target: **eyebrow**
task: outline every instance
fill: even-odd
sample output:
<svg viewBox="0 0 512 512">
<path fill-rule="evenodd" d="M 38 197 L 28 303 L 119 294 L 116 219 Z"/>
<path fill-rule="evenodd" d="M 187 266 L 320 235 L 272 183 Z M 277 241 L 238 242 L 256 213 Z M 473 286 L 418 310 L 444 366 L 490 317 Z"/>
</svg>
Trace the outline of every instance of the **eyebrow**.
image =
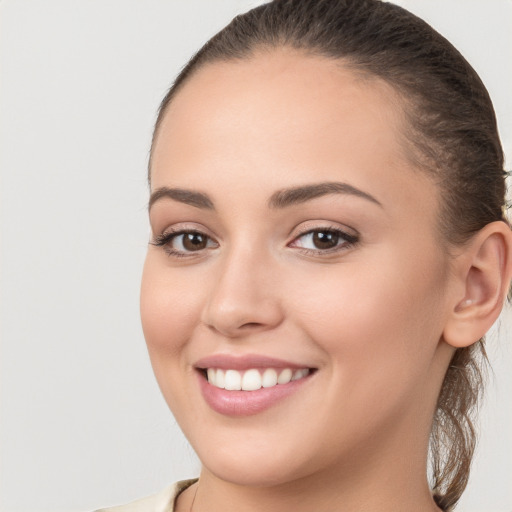
<svg viewBox="0 0 512 512">
<path fill-rule="evenodd" d="M 274 193 L 269 199 L 268 204 L 270 208 L 285 208 L 294 205 L 306 202 L 313 199 L 327 195 L 334 194 L 338 194 L 349 195 L 359 197 L 369 201 L 382 207 L 382 204 L 373 196 L 349 184 L 340 182 L 324 182 L 320 183 L 301 186 L 280 190 Z"/>
<path fill-rule="evenodd" d="M 204 209 L 215 210 L 213 202 L 208 195 L 201 192 L 191 190 L 176 188 L 162 187 L 157 189 L 151 194 L 148 206 L 148 209 L 151 209 L 152 205 L 163 198 L 167 198 L 199 208 Z"/>
<path fill-rule="evenodd" d="M 269 207 L 275 209 L 279 209 L 306 202 L 313 199 L 327 195 L 334 194 L 340 194 L 356 196 L 367 200 L 382 207 L 382 204 L 373 196 L 349 184 L 340 182 L 324 182 L 320 183 L 305 185 L 276 191 L 270 198 L 268 202 Z M 214 203 L 207 194 L 193 190 L 177 188 L 161 187 L 156 190 L 151 194 L 148 207 L 150 209 L 154 203 L 164 198 L 167 198 L 202 209 L 215 210 Z"/>
</svg>

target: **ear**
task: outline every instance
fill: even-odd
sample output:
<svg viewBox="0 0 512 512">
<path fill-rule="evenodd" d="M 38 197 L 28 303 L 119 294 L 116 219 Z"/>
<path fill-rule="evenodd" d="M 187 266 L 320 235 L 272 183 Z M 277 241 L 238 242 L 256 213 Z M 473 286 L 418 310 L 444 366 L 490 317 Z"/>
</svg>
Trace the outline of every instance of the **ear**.
<svg viewBox="0 0 512 512">
<path fill-rule="evenodd" d="M 512 275 L 512 232 L 509 226 L 503 221 L 497 221 L 487 225 L 472 238 L 470 242 L 463 246 L 463 252 L 456 258 L 454 271 L 456 283 L 454 295 L 443 334 L 444 341 L 455 348 L 466 347 L 474 343 L 484 336 L 498 317 L 501 311 L 508 292 Z"/>
</svg>

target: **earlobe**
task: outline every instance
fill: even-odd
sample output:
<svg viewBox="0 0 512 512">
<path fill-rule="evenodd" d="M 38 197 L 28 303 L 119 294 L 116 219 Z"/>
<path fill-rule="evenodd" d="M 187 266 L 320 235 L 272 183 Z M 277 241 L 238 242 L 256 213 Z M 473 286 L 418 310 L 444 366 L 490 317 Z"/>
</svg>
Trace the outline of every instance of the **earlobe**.
<svg viewBox="0 0 512 512">
<path fill-rule="evenodd" d="M 484 336 L 498 317 L 501 311 L 508 292 L 512 273 L 512 232 L 507 224 L 501 221 L 497 221 L 487 225 L 475 235 L 465 248 L 463 254 L 457 258 L 455 272 L 462 285 L 458 290 L 463 290 L 454 299 L 443 334 L 444 341 L 455 348 L 466 347 L 476 342 Z"/>
</svg>

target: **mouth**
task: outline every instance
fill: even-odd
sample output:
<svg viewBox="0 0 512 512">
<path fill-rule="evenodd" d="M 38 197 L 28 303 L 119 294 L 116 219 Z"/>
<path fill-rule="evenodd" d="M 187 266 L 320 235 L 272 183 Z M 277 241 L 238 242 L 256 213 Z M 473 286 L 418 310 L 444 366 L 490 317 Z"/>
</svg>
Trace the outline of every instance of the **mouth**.
<svg viewBox="0 0 512 512">
<path fill-rule="evenodd" d="M 261 356 L 250 356 L 234 357 L 226 355 L 209 356 L 199 361 L 194 365 L 198 376 L 200 389 L 204 399 L 208 406 L 216 412 L 228 416 L 243 416 L 254 415 L 274 406 L 279 402 L 298 391 L 311 380 L 317 369 L 307 366 Z"/>
<path fill-rule="evenodd" d="M 299 369 L 287 368 L 251 368 L 244 371 L 240 371 L 235 369 L 209 368 L 200 370 L 200 371 L 209 384 L 217 388 L 232 391 L 256 391 L 262 388 L 270 388 L 280 385 L 285 385 L 293 381 L 303 379 L 312 373 L 314 369 L 306 368 Z"/>
</svg>

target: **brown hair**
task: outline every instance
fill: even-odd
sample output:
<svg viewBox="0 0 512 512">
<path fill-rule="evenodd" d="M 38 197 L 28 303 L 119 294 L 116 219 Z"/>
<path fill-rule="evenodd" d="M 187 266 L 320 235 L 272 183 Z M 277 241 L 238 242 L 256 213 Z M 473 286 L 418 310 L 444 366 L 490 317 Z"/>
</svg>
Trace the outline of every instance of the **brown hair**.
<svg viewBox="0 0 512 512">
<path fill-rule="evenodd" d="M 205 64 L 220 61 L 249 59 L 257 50 L 288 47 L 312 54 L 339 60 L 370 77 L 377 77 L 391 84 L 402 98 L 409 129 L 406 135 L 410 154 L 416 166 L 431 174 L 440 187 L 442 202 L 439 223 L 443 238 L 453 244 L 463 244 L 488 223 L 504 219 L 505 175 L 503 168 L 504 161 L 494 110 L 486 89 L 475 71 L 455 48 L 429 25 L 403 8 L 377 0 L 273 0 L 233 19 L 231 23 L 207 42 L 186 65 L 161 103 L 153 137 L 154 144 L 163 117 L 171 100 L 192 74 Z M 430 438 L 431 484 L 436 502 L 446 512 L 456 505 L 467 484 L 476 438 L 473 416 L 483 388 L 482 368 L 487 359 L 482 339 L 470 347 L 457 349 L 446 373 L 438 401 Z"/>
</svg>

